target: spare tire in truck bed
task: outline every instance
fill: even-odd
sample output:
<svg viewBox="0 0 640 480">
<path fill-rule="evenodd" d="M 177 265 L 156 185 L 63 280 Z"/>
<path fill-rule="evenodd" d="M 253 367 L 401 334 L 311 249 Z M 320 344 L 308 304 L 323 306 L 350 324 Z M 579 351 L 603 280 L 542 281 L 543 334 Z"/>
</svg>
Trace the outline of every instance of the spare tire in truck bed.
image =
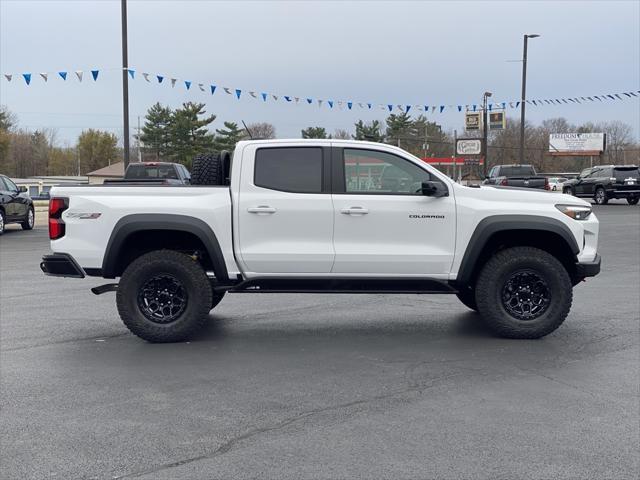
<svg viewBox="0 0 640 480">
<path fill-rule="evenodd" d="M 230 155 L 226 150 L 218 153 L 210 153 L 197 155 L 192 162 L 191 181 L 189 182 L 193 185 L 229 185 L 229 179 Z"/>
</svg>

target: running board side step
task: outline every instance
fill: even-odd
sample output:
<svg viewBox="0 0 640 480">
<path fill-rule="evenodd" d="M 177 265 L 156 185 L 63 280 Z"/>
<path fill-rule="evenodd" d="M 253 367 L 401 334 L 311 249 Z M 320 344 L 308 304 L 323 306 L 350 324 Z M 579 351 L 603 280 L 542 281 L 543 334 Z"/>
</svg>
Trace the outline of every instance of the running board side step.
<svg viewBox="0 0 640 480">
<path fill-rule="evenodd" d="M 110 284 L 106 284 L 99 286 L 91 288 L 91 292 L 96 295 L 100 295 L 108 292 L 117 291 L 118 287 L 118 283 L 108 283 Z"/>
<path fill-rule="evenodd" d="M 220 291 L 227 291 L 231 293 L 324 293 L 379 294 L 389 293 L 406 294 L 454 294 L 458 292 L 447 281 L 421 278 L 412 279 L 404 278 L 304 278 L 256 278 L 244 281 L 232 286 L 219 286 L 214 289 Z"/>
</svg>

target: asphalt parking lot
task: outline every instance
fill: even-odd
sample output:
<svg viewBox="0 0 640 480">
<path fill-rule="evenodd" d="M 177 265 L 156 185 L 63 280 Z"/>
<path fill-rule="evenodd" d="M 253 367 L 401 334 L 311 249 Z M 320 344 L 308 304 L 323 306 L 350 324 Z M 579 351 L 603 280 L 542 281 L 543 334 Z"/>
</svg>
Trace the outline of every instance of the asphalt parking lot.
<svg viewBox="0 0 640 480">
<path fill-rule="evenodd" d="M 574 289 L 574 307 L 562 328 L 537 342 L 495 339 L 454 296 L 315 295 L 229 294 L 211 315 L 209 329 L 188 344 L 151 345 L 129 334 L 118 318 L 113 293 L 95 297 L 88 289 L 104 281 L 48 278 L 39 272 L 39 258 L 49 250 L 46 228 L 26 232 L 12 228 L 0 239 L 0 286 L 1 478 L 144 478 L 148 479 L 205 478 L 598 478 L 634 479 L 639 477 L 640 411 L 640 208 L 617 202 L 594 209 L 601 222 L 600 251 L 603 257 L 603 273 Z"/>
</svg>

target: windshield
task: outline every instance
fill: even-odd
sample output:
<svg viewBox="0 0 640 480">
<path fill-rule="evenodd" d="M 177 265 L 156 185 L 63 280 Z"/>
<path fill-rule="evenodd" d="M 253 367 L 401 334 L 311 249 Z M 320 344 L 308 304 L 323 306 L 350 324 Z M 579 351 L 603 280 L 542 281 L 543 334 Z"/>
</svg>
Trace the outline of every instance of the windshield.
<svg viewBox="0 0 640 480">
<path fill-rule="evenodd" d="M 529 166 L 509 166 L 505 167 L 502 167 L 500 171 L 500 175 L 509 177 L 510 176 L 527 176 L 534 175 L 533 167 Z"/>
<path fill-rule="evenodd" d="M 640 178 L 639 169 L 636 167 L 632 167 L 622 168 L 618 167 L 613 169 L 613 173 L 616 180 L 623 181 L 628 178 L 632 178 L 636 179 L 636 180 Z"/>
</svg>

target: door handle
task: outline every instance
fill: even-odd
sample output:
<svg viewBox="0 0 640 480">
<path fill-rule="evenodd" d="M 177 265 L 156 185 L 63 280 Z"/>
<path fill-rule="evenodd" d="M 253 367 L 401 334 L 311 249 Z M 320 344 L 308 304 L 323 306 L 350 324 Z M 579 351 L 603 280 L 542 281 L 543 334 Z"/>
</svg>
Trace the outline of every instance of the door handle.
<svg viewBox="0 0 640 480">
<path fill-rule="evenodd" d="M 254 207 L 250 207 L 246 210 L 250 213 L 259 214 L 272 214 L 276 212 L 276 208 L 264 205 L 259 205 L 261 206 Z"/>
<path fill-rule="evenodd" d="M 340 209 L 342 214 L 353 215 L 361 215 L 368 214 L 369 210 L 363 207 L 358 206 L 354 206 L 352 207 Z"/>
</svg>

